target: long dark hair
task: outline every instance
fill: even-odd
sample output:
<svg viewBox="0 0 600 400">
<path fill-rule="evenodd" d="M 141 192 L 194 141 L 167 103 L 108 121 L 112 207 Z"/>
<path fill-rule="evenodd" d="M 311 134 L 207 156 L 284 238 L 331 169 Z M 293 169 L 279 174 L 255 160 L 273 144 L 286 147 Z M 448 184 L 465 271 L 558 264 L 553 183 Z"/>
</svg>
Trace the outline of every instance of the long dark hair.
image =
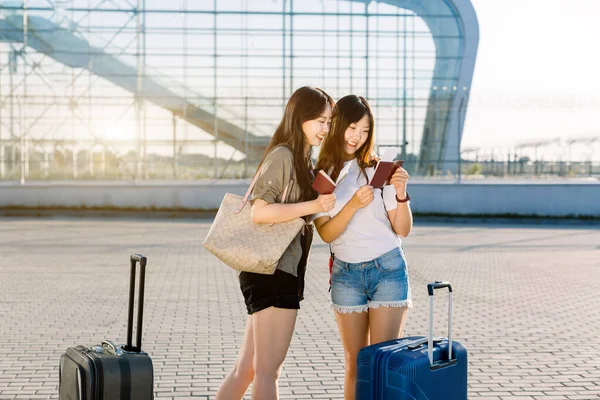
<svg viewBox="0 0 600 400">
<path fill-rule="evenodd" d="M 353 95 L 349 95 L 340 99 L 336 104 L 333 110 L 331 128 L 322 145 L 317 163 L 316 170 L 323 170 L 330 175 L 333 180 L 336 180 L 348 156 L 345 152 L 345 133 L 350 125 L 359 121 L 367 114 L 369 118 L 369 132 L 368 137 L 364 144 L 358 149 L 354 155 L 363 175 L 367 178 L 365 169 L 374 165 L 376 161 L 373 156 L 374 138 L 374 119 L 372 111 L 369 104 L 366 99 L 360 96 Z"/>
<path fill-rule="evenodd" d="M 294 159 L 294 167 L 296 174 L 296 179 L 301 189 L 303 200 L 311 200 L 317 197 L 316 191 L 311 187 L 313 179 L 311 173 L 312 166 L 311 155 L 312 147 L 307 156 L 304 152 L 306 138 L 302 129 L 302 124 L 307 121 L 317 119 L 325 109 L 327 104 L 334 108 L 334 101 L 327 93 L 319 88 L 307 86 L 298 89 L 291 96 L 286 106 L 283 117 L 272 138 L 259 165 L 258 169 L 260 169 L 265 157 L 274 147 L 283 145 L 287 147 L 292 151 Z"/>
</svg>

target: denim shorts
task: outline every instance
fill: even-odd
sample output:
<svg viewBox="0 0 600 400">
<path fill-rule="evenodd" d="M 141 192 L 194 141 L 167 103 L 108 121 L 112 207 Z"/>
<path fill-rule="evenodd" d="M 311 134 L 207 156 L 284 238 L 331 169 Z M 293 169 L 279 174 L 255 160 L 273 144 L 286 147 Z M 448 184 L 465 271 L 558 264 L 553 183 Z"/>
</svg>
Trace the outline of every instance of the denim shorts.
<svg viewBox="0 0 600 400">
<path fill-rule="evenodd" d="M 359 263 L 348 263 L 335 258 L 333 264 L 331 280 L 331 305 L 333 309 L 341 313 L 358 312 L 364 312 L 371 308 L 376 308 L 381 306 L 392 307 L 412 307 L 409 281 L 406 261 L 403 252 L 400 248 L 396 248 L 370 261 Z"/>
</svg>

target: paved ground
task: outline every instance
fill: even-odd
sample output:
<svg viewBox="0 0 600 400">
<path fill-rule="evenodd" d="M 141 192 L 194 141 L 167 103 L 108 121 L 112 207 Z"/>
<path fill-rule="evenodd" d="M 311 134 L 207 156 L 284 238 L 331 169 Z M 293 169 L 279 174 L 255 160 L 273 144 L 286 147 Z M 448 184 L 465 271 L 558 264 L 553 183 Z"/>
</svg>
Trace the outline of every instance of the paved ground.
<svg viewBox="0 0 600 400">
<path fill-rule="evenodd" d="M 149 259 L 143 347 L 153 356 L 156 375 L 155 385 L 157 398 L 213 398 L 220 381 L 235 359 L 246 317 L 235 274 L 200 247 L 211 221 L 189 220 L 168 220 L 0 219 L 0 399 L 57 399 L 58 361 L 62 352 L 72 344 L 94 344 L 107 337 L 124 342 L 125 332 L 129 252 L 143 252 Z M 585 227 L 462 225 L 419 225 L 405 242 L 415 306 L 409 315 L 405 335 L 425 334 L 428 301 L 424 284 L 435 279 L 451 280 L 455 289 L 454 336 L 469 350 L 469 399 L 600 399 L 600 229 L 596 226 Z M 307 294 L 280 382 L 282 399 L 342 399 L 343 359 L 334 319 L 328 309 L 326 266 L 327 248 L 322 242 L 315 243 L 307 279 Z M 440 295 L 436 333 L 443 334 L 445 302 Z"/>
</svg>

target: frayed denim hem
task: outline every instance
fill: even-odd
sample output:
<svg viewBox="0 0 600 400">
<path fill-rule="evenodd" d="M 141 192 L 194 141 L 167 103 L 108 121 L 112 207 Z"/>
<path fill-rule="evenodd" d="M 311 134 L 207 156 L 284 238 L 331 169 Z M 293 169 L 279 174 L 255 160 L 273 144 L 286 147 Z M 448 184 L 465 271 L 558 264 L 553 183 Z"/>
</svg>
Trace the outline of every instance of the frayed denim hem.
<svg viewBox="0 0 600 400">
<path fill-rule="evenodd" d="M 341 306 L 331 303 L 330 302 L 330 306 L 333 310 L 343 314 L 350 313 L 354 313 L 367 312 L 369 307 L 368 305 L 352 306 Z"/>
<path fill-rule="evenodd" d="M 412 301 L 410 300 L 403 300 L 401 301 L 380 302 L 374 301 L 369 302 L 368 306 L 369 308 L 390 307 L 405 307 L 412 308 Z"/>
</svg>

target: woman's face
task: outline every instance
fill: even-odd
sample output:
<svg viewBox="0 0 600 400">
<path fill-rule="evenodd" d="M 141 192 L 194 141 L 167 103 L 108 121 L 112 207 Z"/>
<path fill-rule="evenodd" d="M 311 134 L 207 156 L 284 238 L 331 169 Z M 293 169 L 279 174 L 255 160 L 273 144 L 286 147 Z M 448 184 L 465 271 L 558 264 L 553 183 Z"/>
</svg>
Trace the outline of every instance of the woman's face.
<svg viewBox="0 0 600 400">
<path fill-rule="evenodd" d="M 308 146 L 320 146 L 324 138 L 329 131 L 331 122 L 332 114 L 332 108 L 328 102 L 326 106 L 321 115 L 316 119 L 307 121 L 302 124 L 302 129 L 307 141 Z"/>
<path fill-rule="evenodd" d="M 359 121 L 355 123 L 351 123 L 347 129 L 344 136 L 345 141 L 344 144 L 344 149 L 346 153 L 350 156 L 354 156 L 357 150 L 367 141 L 369 134 L 370 126 L 369 117 L 366 113 Z"/>
</svg>

